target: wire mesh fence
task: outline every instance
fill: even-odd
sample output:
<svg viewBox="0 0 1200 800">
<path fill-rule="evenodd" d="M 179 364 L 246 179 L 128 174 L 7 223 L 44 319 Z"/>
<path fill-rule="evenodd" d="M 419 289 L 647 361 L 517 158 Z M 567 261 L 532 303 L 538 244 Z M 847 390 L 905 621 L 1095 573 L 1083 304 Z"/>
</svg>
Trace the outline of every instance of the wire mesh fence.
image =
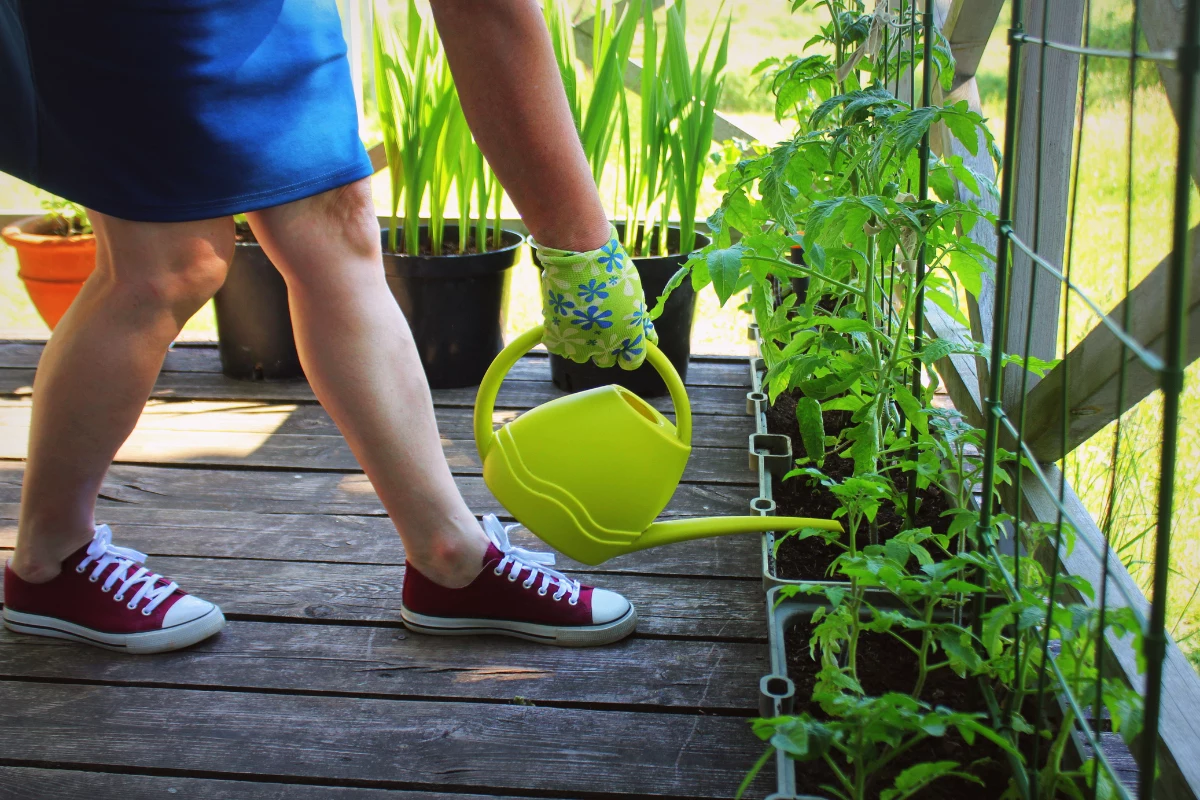
<svg viewBox="0 0 1200 800">
<path fill-rule="evenodd" d="M 1015 606 L 1014 691 L 998 711 L 1000 727 L 1025 744 L 1027 758 L 1019 768 L 1026 797 L 1057 796 L 1038 765 L 1068 734 L 1080 740 L 1095 757 L 1084 766 L 1088 797 L 1154 797 L 1162 705 L 1177 700 L 1162 693 L 1168 638 L 1166 626 L 1181 393 L 1187 360 L 1187 318 L 1191 261 L 1189 222 L 1195 128 L 1197 32 L 1200 4 L 1187 2 L 1178 48 L 1146 50 L 1139 29 L 1140 1 L 1133 0 L 1128 48 L 1092 47 L 1092 8 L 1083 6 L 1081 42 L 1059 41 L 1051 35 L 1053 3 L 1011 0 L 1010 50 L 1004 152 L 1008 160 L 1002 172 L 987 395 L 983 486 L 991 486 L 998 470 L 1010 469 L 1014 480 L 1004 506 L 983 502 L 977 543 L 1001 565 L 1012 596 L 1026 602 L 1044 598 L 1044 614 Z M 1148 614 L 1128 583 L 1112 581 L 1112 516 L 1102 518 L 1101 541 L 1080 534 L 1093 526 L 1081 515 L 1063 471 L 1047 464 L 1047 451 L 1063 457 L 1079 443 L 1071 421 L 1078 416 L 1081 380 L 1071 373 L 1096 363 L 1075 357 L 1072 339 L 1081 310 L 1106 332 L 1115 369 L 1112 403 L 1115 425 L 1106 484 L 1112 494 L 1121 483 L 1121 411 L 1131 406 L 1131 374 L 1141 380 L 1137 398 L 1157 388 L 1162 402 L 1151 590 Z M 1060 247 L 1051 227 L 1065 222 L 1044 206 L 1047 174 L 1070 176 L 1071 188 L 1065 231 L 1075 231 L 1079 206 L 1080 156 L 1087 136 L 1098 135 L 1085 124 L 1090 72 L 1096 60 L 1121 61 L 1128 71 L 1126 203 L 1108 222 L 1126 229 L 1122 294 L 1127 300 L 1109 313 L 1073 276 L 1075 242 Z M 1178 75 L 1178 142 L 1171 225 L 1172 250 L 1156 297 L 1135 296 L 1132 264 L 1136 78 L 1140 62 L 1169 64 Z M 1079 60 L 1079 113 L 1071 102 L 1070 170 L 1047 165 L 1049 120 L 1063 111 L 1046 107 L 1048 83 L 1065 79 L 1046 65 L 1058 53 Z M 1051 330 L 1064 357 L 1054 368 L 1055 398 L 1049 392 L 1031 393 L 1034 371 L 998 368 L 1014 350 L 1022 361 L 1042 357 L 1035 338 Z M 1107 719 L 1123 727 L 1137 751 L 1138 785 L 1125 786 L 1109 758 L 1100 736 Z M 1091 548 L 1101 571 L 1095 586 L 1080 584 L 1064 571 L 1063 556 L 1081 543 Z M 1031 588 L 1029 570 L 1000 551 L 1012 525 L 1024 550 L 1044 561 L 1046 583 Z M 1139 693 L 1116 677 L 1114 647 L 1131 648 L 1145 674 Z M 1032 520 L 1024 498 L 1029 484 L 1036 483 L 1053 504 L 1052 520 Z M 1014 713 L 1027 699 L 1037 704 L 1032 731 L 1013 730 Z M 1047 405 L 1056 401 L 1055 424 L 1034 444 L 1030 422 L 1047 416 Z M 1138 315 L 1160 314 L 1159 335 L 1147 342 Z M 1031 224 L 1016 224 L 1017 206 L 1032 207 Z M 1056 726 L 1059 732 L 1049 739 L 1039 734 Z M 1057 603 L 1064 592 L 1073 596 L 1067 604 Z M 1018 173 L 1033 181 L 1016 185 Z M 1019 166 L 1014 157 L 1033 161 Z"/>
</svg>

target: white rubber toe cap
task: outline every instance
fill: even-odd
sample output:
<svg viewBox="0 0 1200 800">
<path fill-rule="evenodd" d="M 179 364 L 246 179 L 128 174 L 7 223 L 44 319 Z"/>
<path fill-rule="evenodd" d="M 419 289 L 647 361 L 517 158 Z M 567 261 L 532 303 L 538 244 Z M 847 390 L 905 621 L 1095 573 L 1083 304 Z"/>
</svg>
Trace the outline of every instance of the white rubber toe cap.
<svg viewBox="0 0 1200 800">
<path fill-rule="evenodd" d="M 174 603 L 164 616 L 163 627 L 168 628 L 194 621 L 208 614 L 215 608 L 214 604 L 191 595 L 186 595 Z"/>
<path fill-rule="evenodd" d="M 622 618 L 629 613 L 631 606 L 628 600 L 621 595 L 614 592 L 602 589 L 594 589 L 592 596 L 592 624 L 606 624 Z"/>
</svg>

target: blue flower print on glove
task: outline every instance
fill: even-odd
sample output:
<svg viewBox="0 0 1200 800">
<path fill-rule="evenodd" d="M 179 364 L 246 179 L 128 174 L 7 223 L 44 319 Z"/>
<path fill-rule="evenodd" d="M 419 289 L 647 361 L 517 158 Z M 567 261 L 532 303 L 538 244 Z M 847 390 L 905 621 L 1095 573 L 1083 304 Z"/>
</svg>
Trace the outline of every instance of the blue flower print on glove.
<svg viewBox="0 0 1200 800">
<path fill-rule="evenodd" d="M 647 342 L 656 343 L 658 336 L 648 318 L 644 294 L 636 268 L 617 238 L 615 229 L 610 229 L 609 241 L 598 249 L 585 252 L 557 250 L 533 242 L 542 271 L 544 332 L 543 341 L 549 352 L 579 363 L 593 362 L 602 367 L 618 365 L 624 369 L 636 369 L 646 358 Z"/>
</svg>

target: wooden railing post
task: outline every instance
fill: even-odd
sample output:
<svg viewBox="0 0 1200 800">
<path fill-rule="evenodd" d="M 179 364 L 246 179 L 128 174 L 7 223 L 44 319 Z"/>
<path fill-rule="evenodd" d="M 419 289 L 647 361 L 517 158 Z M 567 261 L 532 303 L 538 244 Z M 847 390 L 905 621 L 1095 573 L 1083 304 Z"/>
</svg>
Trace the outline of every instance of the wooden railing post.
<svg viewBox="0 0 1200 800">
<path fill-rule="evenodd" d="M 1015 236 L 1057 268 L 1061 268 L 1065 246 L 1074 130 L 1077 102 L 1079 58 L 1076 54 L 1026 44 L 1022 49 L 1018 119 L 1018 153 L 1005 155 L 1015 172 L 1014 196 L 1022 198 L 1012 213 Z M 1002 344 L 1005 354 L 1025 354 L 1028 338 L 1030 355 L 1047 361 L 1056 357 L 1062 283 L 1044 271 L 1035 277 L 1036 266 L 1027 254 L 1014 247 L 1011 262 L 1007 341 Z M 1030 35 L 1076 46 L 1082 41 L 1084 0 L 1030 0 L 1024 27 Z M 1022 399 L 1023 380 L 1027 391 L 1038 381 L 1035 375 L 1022 376 L 1021 366 L 1010 366 L 1006 372 L 1002 402 L 1005 411 L 1015 416 Z M 995 303 L 986 286 L 979 303 L 984 307 Z"/>
</svg>

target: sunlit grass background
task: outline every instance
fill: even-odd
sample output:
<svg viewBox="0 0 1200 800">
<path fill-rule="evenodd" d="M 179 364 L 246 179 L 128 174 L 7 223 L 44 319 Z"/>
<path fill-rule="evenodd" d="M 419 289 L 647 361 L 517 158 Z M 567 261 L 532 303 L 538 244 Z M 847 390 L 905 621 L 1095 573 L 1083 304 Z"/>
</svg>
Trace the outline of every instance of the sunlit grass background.
<svg viewBox="0 0 1200 800">
<path fill-rule="evenodd" d="M 1109 309 L 1122 297 L 1126 267 L 1126 196 L 1128 160 L 1129 79 L 1125 63 L 1091 60 L 1071 263 L 1072 276 L 1102 308 Z M 1114 471 L 1110 467 L 1115 425 L 1093 438 L 1066 461 L 1067 475 L 1097 519 L 1111 518 L 1113 543 L 1139 582 L 1148 589 L 1152 560 L 1154 511 L 1158 477 L 1158 444 L 1161 434 L 1161 402 L 1157 393 L 1128 414 L 1122 424 L 1121 454 Z M 1136 78 L 1137 92 L 1134 104 L 1133 202 L 1130 278 L 1134 285 L 1169 253 L 1176 124 L 1153 67 L 1143 64 Z M 733 24 L 723 114 L 768 145 L 789 134 L 773 119 L 771 98 L 757 86 L 751 70 L 763 57 L 796 54 L 815 30 L 816 16 L 805 10 L 791 15 L 787 0 L 726 0 Z M 1169 629 L 1200 666 L 1200 489 L 1195 465 L 1200 457 L 1200 374 L 1195 366 L 1188 371 L 1181 424 L 1174 531 Z M 730 305 L 721 310 L 711 290 L 700 295 L 693 340 L 694 352 L 747 355 L 745 332 L 746 319 Z M 42 338 L 47 333 L 17 279 L 14 253 L 0 244 L 0 336 Z M 1008 51 L 1001 31 L 1008 25 L 1006 8 L 977 76 L 985 113 L 998 139 L 1002 137 Z M 1127 48 L 1130 34 L 1129 3 L 1107 0 L 1092 3 L 1092 45 L 1116 49 Z M 537 275 L 527 255 L 515 270 L 508 325 L 510 335 L 531 326 L 539 319 Z M 0 210 L 38 209 L 44 194 L 0 173 Z M 696 48 L 719 5 L 719 0 L 689 0 L 689 37 Z M 1069 344 L 1077 342 L 1097 322 L 1074 297 L 1066 320 Z M 216 338 L 211 305 L 191 319 L 182 337 L 190 339 Z M 386 213 L 389 201 L 387 177 L 382 173 L 373 180 L 379 213 Z M 701 200 L 702 215 L 716 207 L 721 197 L 712 187 L 713 169 Z M 615 174 L 610 167 L 600 189 L 607 202 L 614 196 Z M 1110 480 L 1116 482 L 1116 503 L 1107 510 Z M 1200 202 L 1192 203 L 1193 224 L 1200 215 Z M 370 122 L 364 139 L 375 142 Z"/>
</svg>

